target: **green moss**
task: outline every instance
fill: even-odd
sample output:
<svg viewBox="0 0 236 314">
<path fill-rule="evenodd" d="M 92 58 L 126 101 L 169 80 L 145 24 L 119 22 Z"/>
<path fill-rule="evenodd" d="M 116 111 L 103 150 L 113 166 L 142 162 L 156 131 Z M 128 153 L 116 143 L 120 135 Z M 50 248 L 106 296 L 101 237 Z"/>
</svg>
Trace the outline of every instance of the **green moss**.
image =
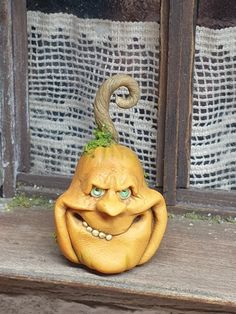
<svg viewBox="0 0 236 314">
<path fill-rule="evenodd" d="M 168 218 L 171 219 L 175 218 L 176 216 L 172 213 L 168 213 Z"/>
<path fill-rule="evenodd" d="M 219 223 L 219 224 L 224 222 L 235 223 L 236 223 L 236 218 L 230 216 L 228 217 L 223 217 L 219 215 L 215 215 L 207 214 L 209 215 L 204 215 L 200 213 L 194 212 L 188 212 L 190 213 L 186 213 L 183 215 L 181 217 L 189 219 L 194 221 L 195 220 L 208 221 L 206 222 L 213 223 Z M 179 216 L 172 213 L 169 213 L 168 215 L 169 219 L 173 219 Z"/>
<path fill-rule="evenodd" d="M 52 235 L 53 238 L 56 243 L 57 241 L 57 236 L 55 231 Z"/>
<path fill-rule="evenodd" d="M 219 215 L 211 215 L 211 214 L 207 216 L 206 215 L 202 215 L 198 213 L 194 212 L 189 212 L 191 213 L 187 213 L 183 216 L 186 218 L 193 220 L 202 220 L 207 221 L 213 223 L 221 223 L 225 221 L 227 220 Z"/>
<path fill-rule="evenodd" d="M 236 223 L 236 217 L 234 217 L 228 216 L 230 217 L 226 217 L 225 220 L 227 222 L 232 223 Z"/>
<path fill-rule="evenodd" d="M 212 217 L 205 216 L 195 212 L 190 212 L 185 214 L 184 213 L 184 217 L 188 219 L 195 220 L 209 220 L 210 217 L 212 220 Z"/>
<path fill-rule="evenodd" d="M 53 207 L 53 201 L 48 199 L 44 197 L 38 196 L 33 196 L 29 197 L 24 194 L 17 194 L 7 205 L 8 209 L 12 209 L 18 207 L 24 208 L 39 207 L 47 208 L 48 209 Z"/>
<path fill-rule="evenodd" d="M 98 147 L 107 147 L 111 146 L 115 142 L 110 131 L 108 130 L 106 126 L 105 125 L 102 129 L 96 128 L 94 131 L 94 133 L 95 139 L 93 139 L 86 144 L 84 148 L 84 153 L 89 153 L 93 150 Z"/>
</svg>

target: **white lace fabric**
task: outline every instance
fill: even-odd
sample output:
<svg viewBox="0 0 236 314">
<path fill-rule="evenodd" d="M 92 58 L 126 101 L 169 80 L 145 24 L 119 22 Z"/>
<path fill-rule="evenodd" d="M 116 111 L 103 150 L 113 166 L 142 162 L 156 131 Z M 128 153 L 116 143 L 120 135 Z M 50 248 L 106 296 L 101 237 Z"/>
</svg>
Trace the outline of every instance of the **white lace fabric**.
<svg viewBox="0 0 236 314">
<path fill-rule="evenodd" d="M 158 104 L 159 38 L 159 24 L 154 22 L 118 22 L 94 19 L 82 19 L 75 16 L 62 13 L 50 14 L 30 11 L 27 13 L 29 58 L 29 95 L 31 146 L 31 172 L 38 174 L 71 175 L 82 152 L 85 144 L 93 137 L 92 133 L 94 128 L 93 102 L 98 88 L 104 80 L 114 74 L 123 73 L 129 74 L 137 80 L 141 89 L 141 99 L 136 107 L 126 110 L 118 108 L 115 104 L 115 97 L 112 97 L 110 113 L 120 137 L 120 143 L 132 148 L 138 155 L 144 167 L 151 185 L 156 185 L 157 126 Z M 120 93 L 128 93 L 125 89 L 121 89 Z"/>
<path fill-rule="evenodd" d="M 190 186 L 200 188 L 209 188 L 229 190 L 236 189 L 236 27 L 233 27 L 216 30 L 198 26 L 196 30 L 195 59 L 193 93 L 193 111 L 192 132 L 191 155 L 190 182 Z"/>
</svg>

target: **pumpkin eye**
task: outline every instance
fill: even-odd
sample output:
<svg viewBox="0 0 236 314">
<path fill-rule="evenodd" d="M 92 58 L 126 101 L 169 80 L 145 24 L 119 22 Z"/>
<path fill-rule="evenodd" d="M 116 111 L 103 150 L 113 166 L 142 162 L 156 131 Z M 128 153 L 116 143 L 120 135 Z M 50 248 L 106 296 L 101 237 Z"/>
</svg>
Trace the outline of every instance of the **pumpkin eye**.
<svg viewBox="0 0 236 314">
<path fill-rule="evenodd" d="M 102 196 L 103 194 L 104 196 L 105 190 L 102 189 L 97 187 L 93 187 L 90 193 L 90 195 L 96 198 L 98 198 Z"/>
<path fill-rule="evenodd" d="M 124 200 L 128 199 L 131 195 L 131 190 L 132 189 L 129 188 L 125 189 L 119 192 L 119 195 L 122 200 Z"/>
</svg>

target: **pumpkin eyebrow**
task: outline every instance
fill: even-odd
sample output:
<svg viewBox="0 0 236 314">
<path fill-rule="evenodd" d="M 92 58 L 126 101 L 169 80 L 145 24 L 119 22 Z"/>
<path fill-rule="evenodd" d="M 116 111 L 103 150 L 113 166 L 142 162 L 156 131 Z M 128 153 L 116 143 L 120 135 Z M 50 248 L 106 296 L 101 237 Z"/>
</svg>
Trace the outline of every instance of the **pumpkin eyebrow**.
<svg viewBox="0 0 236 314">
<path fill-rule="evenodd" d="M 99 179 L 98 181 L 96 180 L 91 180 L 89 183 L 90 186 L 99 188 L 105 190 L 109 189 L 108 185 L 103 181 L 102 183 Z"/>
<path fill-rule="evenodd" d="M 106 184 L 101 184 L 100 180 L 98 183 L 96 180 L 92 180 L 95 178 L 90 178 L 92 179 L 88 179 L 84 180 L 83 184 L 81 185 L 83 185 L 83 189 L 84 193 L 89 194 L 90 194 L 90 193 L 93 188 L 94 187 L 101 188 L 99 189 L 107 190 L 107 186 L 104 185 Z"/>
<path fill-rule="evenodd" d="M 107 190 L 110 189 L 104 186 L 105 185 L 98 184 L 92 184 L 92 188 L 96 187 L 102 190 Z"/>
<path fill-rule="evenodd" d="M 137 189 L 133 181 L 132 183 L 132 180 L 126 180 L 128 181 L 124 183 L 126 184 L 123 184 L 120 186 L 119 187 L 117 190 L 117 192 L 127 189 L 130 189 L 132 193 L 132 195 L 136 196 L 138 193 Z"/>
<path fill-rule="evenodd" d="M 132 193 L 132 195 L 137 196 L 138 194 L 138 185 L 137 178 L 131 174 L 130 173 L 116 174 L 118 173 L 113 174 L 105 175 L 101 173 L 96 173 L 94 176 L 94 173 L 92 177 L 90 173 L 84 181 L 84 191 L 88 194 L 90 193 L 93 187 L 96 187 L 104 190 L 113 189 L 117 192 L 121 191 L 125 189 L 131 189 Z"/>
<path fill-rule="evenodd" d="M 105 190 L 109 189 L 109 184 L 107 182 L 106 178 L 104 176 L 100 176 L 95 174 L 96 175 L 90 176 L 92 175 L 88 175 L 85 181 L 85 189 L 87 194 L 89 194 L 94 186 L 95 187 Z"/>
<path fill-rule="evenodd" d="M 118 190 L 117 192 L 120 192 L 127 189 L 131 190 L 131 196 L 137 196 L 137 193 L 135 188 L 133 187 L 135 186 L 130 185 L 125 187 L 124 187 Z"/>
</svg>

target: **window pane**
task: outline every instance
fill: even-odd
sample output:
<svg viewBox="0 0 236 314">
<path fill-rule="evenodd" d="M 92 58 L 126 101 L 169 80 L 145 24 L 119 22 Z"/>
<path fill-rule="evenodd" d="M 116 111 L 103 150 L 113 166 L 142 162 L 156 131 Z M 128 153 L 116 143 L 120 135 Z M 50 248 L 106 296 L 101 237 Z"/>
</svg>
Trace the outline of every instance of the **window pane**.
<svg viewBox="0 0 236 314">
<path fill-rule="evenodd" d="M 39 174 L 69 175 L 73 173 L 77 161 L 86 142 L 91 139 L 94 126 L 94 120 L 92 104 L 98 87 L 104 80 L 114 74 L 123 73 L 129 74 L 137 80 L 141 89 L 141 99 L 137 107 L 128 110 L 118 109 L 115 103 L 115 98 L 112 99 L 110 113 L 120 136 L 120 142 L 134 149 L 142 162 L 151 184 L 155 186 L 156 178 L 157 134 L 159 59 L 159 1 L 148 2 L 112 1 L 28 1 L 28 11 L 27 16 L 29 52 L 29 95 L 31 142 L 31 172 Z M 123 88 L 119 93 L 128 93 Z"/>
<path fill-rule="evenodd" d="M 72 0 L 42 0 L 38 1 L 32 0 L 27 0 L 27 7 L 28 11 L 40 11 L 46 13 L 61 13 L 72 14 L 81 18 L 89 18 L 106 19 L 116 21 L 143 21 L 148 21 L 159 22 L 160 0 L 143 0 L 139 1 L 129 0 L 78 0 L 80 1 Z"/>
<path fill-rule="evenodd" d="M 200 1 L 198 25 L 196 29 L 195 56 L 193 97 L 193 110 L 191 156 L 190 183 L 192 187 L 232 190 L 236 190 L 236 30 L 235 15 L 232 17 L 232 12 L 236 13 L 235 1 L 214 1 Z"/>
</svg>

